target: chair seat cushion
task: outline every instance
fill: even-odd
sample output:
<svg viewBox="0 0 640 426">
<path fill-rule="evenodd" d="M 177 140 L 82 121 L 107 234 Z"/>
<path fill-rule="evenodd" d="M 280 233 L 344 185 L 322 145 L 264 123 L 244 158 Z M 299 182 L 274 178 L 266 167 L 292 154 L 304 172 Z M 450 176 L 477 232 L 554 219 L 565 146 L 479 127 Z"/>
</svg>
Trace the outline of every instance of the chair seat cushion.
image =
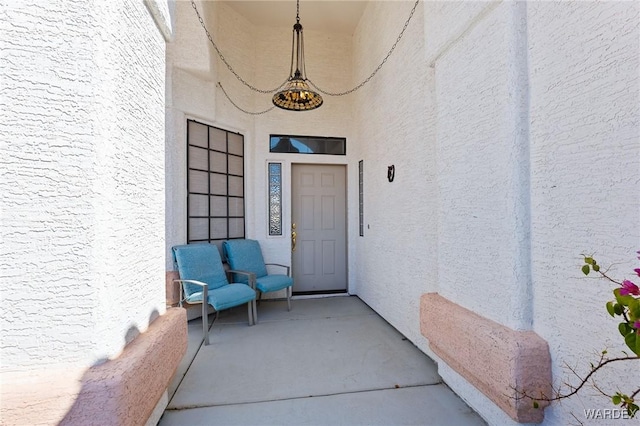
<svg viewBox="0 0 640 426">
<path fill-rule="evenodd" d="M 255 291 L 245 284 L 236 283 L 217 288 L 209 291 L 208 296 L 208 304 L 212 306 L 217 311 L 219 311 L 243 304 L 255 299 L 256 295 Z M 202 303 L 202 292 L 196 292 L 187 297 L 186 300 L 189 303 Z"/>
<path fill-rule="evenodd" d="M 256 288 L 263 293 L 281 290 L 290 286 L 293 284 L 293 279 L 287 275 L 277 274 L 260 277 L 256 279 Z"/>
</svg>

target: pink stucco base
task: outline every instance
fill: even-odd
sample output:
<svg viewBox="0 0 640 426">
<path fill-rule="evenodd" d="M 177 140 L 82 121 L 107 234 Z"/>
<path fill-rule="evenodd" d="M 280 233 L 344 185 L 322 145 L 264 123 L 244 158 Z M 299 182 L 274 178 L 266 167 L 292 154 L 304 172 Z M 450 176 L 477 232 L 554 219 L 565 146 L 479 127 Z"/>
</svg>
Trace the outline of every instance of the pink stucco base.
<svg viewBox="0 0 640 426">
<path fill-rule="evenodd" d="M 544 407 L 549 404 L 540 403 L 540 408 L 534 408 L 531 400 L 519 398 L 516 389 L 535 396 L 551 394 L 551 361 L 547 342 L 532 331 L 516 331 L 481 316 L 452 302 L 436 293 L 429 293 L 422 296 L 420 313 L 422 334 L 428 339 L 430 348 L 446 363 L 490 399 L 514 420 L 521 423 L 541 423 L 544 418 Z"/>
<path fill-rule="evenodd" d="M 3 374 L 1 416 L 2 424 L 121 425 L 144 425 L 165 392 L 187 348 L 187 326 L 185 309 L 171 308 L 153 322 L 148 329 L 128 344 L 117 358 L 83 371 L 72 368 L 52 368 L 45 371 L 34 371 Z"/>
<path fill-rule="evenodd" d="M 178 306 L 180 299 L 180 289 L 179 284 L 174 282 L 174 280 L 178 280 L 180 278 L 177 271 L 166 271 L 166 302 L 167 306 L 171 306 L 175 307 Z"/>
</svg>

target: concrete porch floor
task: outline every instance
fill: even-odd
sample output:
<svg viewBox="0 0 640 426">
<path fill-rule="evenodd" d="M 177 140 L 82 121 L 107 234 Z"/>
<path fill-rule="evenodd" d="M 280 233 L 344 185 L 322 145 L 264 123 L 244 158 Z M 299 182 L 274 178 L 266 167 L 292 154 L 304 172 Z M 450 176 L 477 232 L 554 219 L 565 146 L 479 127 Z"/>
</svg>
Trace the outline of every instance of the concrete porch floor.
<svg viewBox="0 0 640 426">
<path fill-rule="evenodd" d="M 201 346 L 202 325 L 199 318 L 189 322 L 189 348 L 169 389 L 170 402 L 160 421 L 159 426 L 184 425 L 446 425 L 450 426 L 485 425 L 484 421 L 442 382 L 432 361 L 358 298 L 345 296 L 324 298 L 292 300 L 292 310 L 288 313 L 285 301 L 263 301 L 258 307 L 258 324 L 252 327 L 247 326 L 247 311 L 245 306 L 221 312 L 210 331 L 210 346 Z"/>
</svg>

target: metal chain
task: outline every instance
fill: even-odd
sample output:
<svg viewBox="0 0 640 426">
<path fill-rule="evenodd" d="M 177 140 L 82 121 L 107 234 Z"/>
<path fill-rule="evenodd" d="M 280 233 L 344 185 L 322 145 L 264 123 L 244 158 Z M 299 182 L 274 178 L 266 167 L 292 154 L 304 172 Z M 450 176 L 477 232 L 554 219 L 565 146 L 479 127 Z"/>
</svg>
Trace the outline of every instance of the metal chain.
<svg viewBox="0 0 640 426">
<path fill-rule="evenodd" d="M 412 18 L 420 0 L 416 0 L 412 9 L 403 27 L 396 40 L 382 61 L 372 73 L 364 80 L 359 84 L 351 89 L 341 92 L 332 92 L 326 91 L 320 88 L 308 78 L 306 81 L 320 93 L 330 96 L 343 96 L 354 92 L 362 87 L 370 81 L 379 71 L 384 65 L 402 38 Z M 244 85 L 254 91 L 265 94 L 276 92 L 288 82 L 288 78 L 276 88 L 271 90 L 267 90 L 259 89 L 246 82 L 232 67 L 228 62 L 215 43 L 211 35 L 207 29 L 194 1 L 195 0 L 191 0 L 191 4 L 196 13 L 198 19 L 208 38 L 222 61 L 233 75 Z M 218 85 L 226 97 L 233 106 L 245 114 L 254 115 L 261 115 L 269 112 L 275 108 L 275 106 L 259 112 L 252 112 L 244 109 L 237 105 L 229 96 L 219 81 Z M 297 1 L 297 16 L 299 16 L 299 0 Z"/>
<path fill-rule="evenodd" d="M 288 78 L 276 88 L 271 90 L 266 90 L 257 88 L 253 86 L 244 80 L 232 67 L 226 59 L 214 41 L 210 33 L 205 26 L 204 21 L 199 12 L 196 5 L 194 0 L 191 0 L 191 4 L 196 13 L 199 21 L 207 36 L 207 37 L 222 61 L 226 66 L 231 73 L 243 84 L 247 87 L 254 91 L 261 93 L 275 93 L 287 83 Z"/>
<path fill-rule="evenodd" d="M 362 87 L 370 81 L 378 72 L 387 61 L 401 39 L 410 22 L 420 0 L 416 0 L 416 1 L 402 29 L 395 42 L 390 49 L 387 54 L 382 61 L 374 71 L 364 80 L 359 84 L 353 88 L 342 92 L 332 92 L 326 91 L 320 88 L 314 83 L 309 79 L 307 79 L 310 85 L 314 87 L 317 91 L 325 95 L 332 96 L 343 96 L 354 92 Z"/>
<path fill-rule="evenodd" d="M 270 107 L 266 110 L 258 112 L 254 112 L 248 111 L 242 108 L 235 103 L 229 96 L 225 90 L 220 82 L 218 82 L 217 86 L 219 86 L 226 97 L 233 106 L 242 112 L 246 114 L 253 115 L 261 115 L 269 112 L 275 108 L 275 106 Z"/>
</svg>

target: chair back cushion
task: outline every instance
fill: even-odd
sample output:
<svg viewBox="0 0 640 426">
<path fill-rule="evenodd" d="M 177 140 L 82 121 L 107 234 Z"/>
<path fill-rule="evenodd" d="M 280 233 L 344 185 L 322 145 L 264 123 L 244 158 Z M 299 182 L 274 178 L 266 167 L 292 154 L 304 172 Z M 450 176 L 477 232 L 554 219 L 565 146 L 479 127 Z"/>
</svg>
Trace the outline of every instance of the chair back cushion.
<svg viewBox="0 0 640 426">
<path fill-rule="evenodd" d="M 218 249 L 215 245 L 204 243 L 200 244 L 195 244 L 175 246 L 172 249 L 176 265 L 181 279 L 186 280 L 195 280 L 203 282 L 207 284 L 209 289 L 212 290 L 229 284 L 225 272 Z M 183 287 L 187 298 L 194 293 L 203 291 L 201 287 L 197 285 L 185 283 Z"/>
<path fill-rule="evenodd" d="M 251 272 L 255 274 L 257 278 L 267 275 L 267 271 L 260 247 L 259 242 L 255 240 L 245 239 L 240 239 L 236 240 L 223 241 L 223 251 L 231 269 Z M 237 274 L 234 281 L 246 283 L 249 279 L 245 276 Z"/>
</svg>

